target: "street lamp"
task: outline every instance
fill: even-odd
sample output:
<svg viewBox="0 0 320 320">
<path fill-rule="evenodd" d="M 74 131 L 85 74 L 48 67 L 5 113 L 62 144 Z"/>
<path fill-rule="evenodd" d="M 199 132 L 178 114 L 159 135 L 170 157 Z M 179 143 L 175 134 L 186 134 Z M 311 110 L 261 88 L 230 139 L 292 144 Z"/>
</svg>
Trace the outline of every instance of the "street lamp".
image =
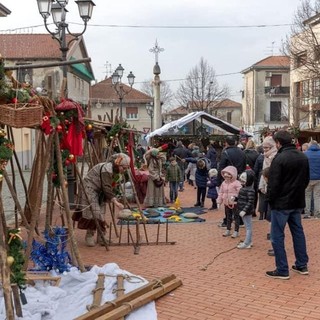
<svg viewBox="0 0 320 320">
<path fill-rule="evenodd" d="M 131 70 L 129 74 L 127 77 L 130 88 L 126 91 L 125 89 L 122 82 L 122 78 L 124 71 L 124 69 L 120 63 L 119 65 L 116 69 L 112 75 L 112 85 L 118 96 L 120 101 L 120 120 L 122 120 L 123 99 L 125 95 L 127 95 L 132 89 L 132 85 L 133 87 L 135 77 Z"/>
<path fill-rule="evenodd" d="M 146 105 L 146 110 L 148 115 L 150 116 L 151 120 L 151 133 L 153 130 L 153 124 L 154 110 L 154 106 L 152 102 L 151 102 L 147 104 Z"/>
<path fill-rule="evenodd" d="M 95 5 L 92 0 L 80 0 L 74 1 L 78 4 L 79 14 L 83 21 L 84 25 L 82 32 L 78 33 L 72 33 L 69 29 L 68 24 L 66 21 L 66 14 L 68 11 L 66 8 L 69 0 L 48 0 L 37 0 L 39 12 L 43 18 L 45 27 L 49 34 L 51 34 L 53 38 L 59 42 L 61 53 L 62 51 L 62 61 L 67 61 L 67 53 L 69 49 L 69 45 L 74 41 L 78 39 L 86 30 L 87 26 L 87 22 L 91 19 L 93 8 Z M 48 26 L 48 19 L 52 14 L 53 21 L 56 27 L 56 31 L 51 31 Z M 63 65 L 62 69 L 63 71 L 63 78 L 67 80 L 67 65 Z M 66 84 L 63 94 L 67 98 L 67 82 L 68 81 L 64 80 Z M 67 43 L 66 36 L 68 33 L 72 38 Z"/>
</svg>

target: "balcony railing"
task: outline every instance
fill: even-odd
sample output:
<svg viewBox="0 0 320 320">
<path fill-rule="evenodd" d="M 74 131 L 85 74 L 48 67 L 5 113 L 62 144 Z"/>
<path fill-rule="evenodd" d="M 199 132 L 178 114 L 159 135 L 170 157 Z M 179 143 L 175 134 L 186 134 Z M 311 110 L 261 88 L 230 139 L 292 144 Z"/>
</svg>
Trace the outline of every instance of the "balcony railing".
<svg viewBox="0 0 320 320">
<path fill-rule="evenodd" d="M 290 87 L 277 86 L 273 87 L 271 86 L 267 86 L 269 87 L 265 87 L 265 94 L 268 94 L 273 96 L 282 95 L 289 95 L 290 93 Z"/>
<path fill-rule="evenodd" d="M 264 122 L 267 123 L 275 123 L 288 124 L 289 120 L 288 122 L 288 117 L 286 116 L 281 116 L 277 118 L 271 118 L 270 115 L 266 115 L 265 113 L 264 118 Z"/>
</svg>

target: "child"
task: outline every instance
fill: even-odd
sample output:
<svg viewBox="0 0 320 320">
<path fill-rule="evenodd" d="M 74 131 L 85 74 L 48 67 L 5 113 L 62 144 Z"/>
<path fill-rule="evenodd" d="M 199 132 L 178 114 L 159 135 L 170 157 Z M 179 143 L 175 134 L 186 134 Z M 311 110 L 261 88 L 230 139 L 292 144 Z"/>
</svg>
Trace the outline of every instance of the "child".
<svg viewBox="0 0 320 320">
<path fill-rule="evenodd" d="M 196 189 L 195 176 L 196 170 L 197 168 L 196 163 L 190 162 L 189 161 L 187 168 L 185 172 L 188 176 L 189 173 L 189 184 L 195 188 L 193 189 Z M 196 159 L 197 157 L 198 159 L 198 153 L 195 149 L 193 152 L 192 150 L 192 157 Z"/>
<path fill-rule="evenodd" d="M 246 237 L 244 241 L 238 244 L 237 248 L 242 249 L 250 249 L 252 245 L 252 214 L 254 210 L 255 192 L 254 187 L 255 173 L 251 170 L 247 170 L 241 174 L 239 178 L 241 185 L 242 183 L 242 188 L 240 189 L 238 197 L 234 199 L 237 203 L 237 211 L 240 217 L 242 217 L 246 230 Z"/>
<path fill-rule="evenodd" d="M 239 236 L 239 216 L 237 213 L 236 206 L 234 202 L 233 198 L 237 197 L 240 190 L 242 186 L 241 184 L 237 179 L 237 171 L 236 167 L 232 166 L 228 166 L 222 170 L 221 174 L 224 179 L 220 187 L 220 188 L 217 200 L 218 205 L 224 204 L 225 208 L 225 213 L 227 221 L 227 229 L 223 235 L 224 237 L 231 236 L 231 224 L 234 215 L 235 225 L 235 229 L 232 235 L 232 238 L 235 238 Z"/>
<path fill-rule="evenodd" d="M 211 198 L 212 204 L 211 208 L 208 210 L 213 210 L 217 209 L 217 202 L 216 200 L 218 196 L 217 187 L 217 176 L 218 172 L 217 169 L 214 168 L 209 170 L 209 181 L 207 182 L 208 190 L 207 197 L 210 198 Z"/>
<path fill-rule="evenodd" d="M 195 179 L 197 188 L 197 201 L 194 206 L 197 207 L 204 207 L 205 198 L 206 196 L 207 186 L 208 176 L 208 172 L 210 168 L 210 161 L 206 158 L 205 158 L 203 154 L 199 154 L 199 158 L 186 158 L 185 160 L 188 162 L 196 163 L 196 167 L 197 167 L 195 175 Z"/>
<path fill-rule="evenodd" d="M 169 183 L 170 197 L 170 203 L 174 203 L 178 195 L 178 191 L 179 183 L 181 180 L 181 171 L 179 167 L 175 158 L 176 157 L 172 157 L 169 159 L 170 163 L 166 170 L 166 179 Z"/>
</svg>

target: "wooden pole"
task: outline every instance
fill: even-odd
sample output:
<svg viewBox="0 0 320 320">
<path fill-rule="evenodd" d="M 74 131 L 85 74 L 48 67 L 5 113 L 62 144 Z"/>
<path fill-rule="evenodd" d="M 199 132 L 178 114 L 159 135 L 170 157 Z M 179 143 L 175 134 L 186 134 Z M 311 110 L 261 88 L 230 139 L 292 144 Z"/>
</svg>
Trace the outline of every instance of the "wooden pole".
<svg viewBox="0 0 320 320">
<path fill-rule="evenodd" d="M 161 287 L 165 284 L 177 278 L 174 274 L 171 274 L 159 279 L 155 279 L 148 283 L 110 302 L 107 302 L 103 305 L 93 310 L 92 310 L 85 314 L 76 318 L 75 320 L 94 320 L 98 317 L 103 315 L 113 310 L 124 303 L 129 302 L 146 293 L 149 292 L 155 288 Z"/>
<path fill-rule="evenodd" d="M 97 280 L 96 287 L 93 291 L 93 302 L 90 306 L 86 306 L 89 311 L 98 307 L 101 305 L 102 298 L 103 292 L 105 288 L 104 286 L 105 276 L 104 274 L 98 274 L 98 278 Z"/>
<path fill-rule="evenodd" d="M 122 297 L 124 294 L 125 289 L 124 288 L 124 277 L 121 273 L 120 275 L 117 275 L 117 298 Z M 126 318 L 122 317 L 120 318 L 119 319 L 119 320 L 123 320 Z"/>
<path fill-rule="evenodd" d="M 65 185 L 64 184 L 65 178 L 63 173 L 62 158 L 60 147 L 59 135 L 57 131 L 54 135 L 55 137 L 55 142 L 56 154 L 58 169 L 59 178 L 61 186 L 62 194 L 62 198 L 65 209 L 68 228 L 68 230 L 70 237 L 70 241 L 72 248 L 74 254 L 81 272 L 85 272 L 86 270 L 84 266 L 78 249 L 73 227 L 72 219 L 69 205 L 68 196 L 67 190 Z"/>
<path fill-rule="evenodd" d="M 11 285 L 12 289 L 14 304 L 15 309 L 17 317 L 23 317 L 22 309 L 21 304 L 19 292 L 19 288 L 18 288 L 17 284 L 13 284 Z"/>
<path fill-rule="evenodd" d="M 0 263 L 1 279 L 4 299 L 6 312 L 6 320 L 14 320 L 14 313 L 12 301 L 12 290 L 10 282 L 10 269 L 7 263 L 7 248 L 6 237 L 7 231 L 4 212 L 3 208 L 2 197 L 0 197 L 0 213 L 1 217 L 0 226 Z M 2 192 L 2 180 L 0 183 L 0 195 Z"/>
</svg>

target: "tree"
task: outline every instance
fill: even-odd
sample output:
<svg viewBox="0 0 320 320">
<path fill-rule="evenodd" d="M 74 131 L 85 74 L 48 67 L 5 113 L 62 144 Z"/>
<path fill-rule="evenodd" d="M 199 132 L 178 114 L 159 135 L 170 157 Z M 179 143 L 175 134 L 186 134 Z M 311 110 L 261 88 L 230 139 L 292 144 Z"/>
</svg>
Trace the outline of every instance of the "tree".
<svg viewBox="0 0 320 320">
<path fill-rule="evenodd" d="M 319 20 L 320 0 L 311 1 L 309 0 L 303 0 L 294 15 L 293 22 L 290 32 L 283 43 L 281 52 L 290 57 L 292 62 L 291 73 L 292 82 L 294 83 L 293 94 L 291 98 L 291 120 L 296 127 L 303 121 L 310 122 L 310 118 L 314 124 L 315 111 L 319 108 L 320 104 L 320 25 Z"/>
<path fill-rule="evenodd" d="M 210 110 L 213 109 L 215 104 L 219 101 L 223 100 L 227 98 L 229 94 L 229 89 L 225 84 L 221 89 L 216 78 L 215 71 L 203 57 L 201 57 L 199 64 L 192 68 L 188 74 L 185 81 L 181 83 L 177 91 L 176 98 L 180 105 L 183 106 L 189 110 L 193 110 L 204 111 L 210 113 Z"/>
<path fill-rule="evenodd" d="M 168 108 L 174 98 L 174 95 L 171 89 L 169 84 L 165 81 L 161 81 L 160 88 L 160 99 L 164 109 Z M 150 80 L 142 83 L 140 90 L 146 94 L 152 97 L 153 95 L 153 87 L 152 80 Z"/>
</svg>

